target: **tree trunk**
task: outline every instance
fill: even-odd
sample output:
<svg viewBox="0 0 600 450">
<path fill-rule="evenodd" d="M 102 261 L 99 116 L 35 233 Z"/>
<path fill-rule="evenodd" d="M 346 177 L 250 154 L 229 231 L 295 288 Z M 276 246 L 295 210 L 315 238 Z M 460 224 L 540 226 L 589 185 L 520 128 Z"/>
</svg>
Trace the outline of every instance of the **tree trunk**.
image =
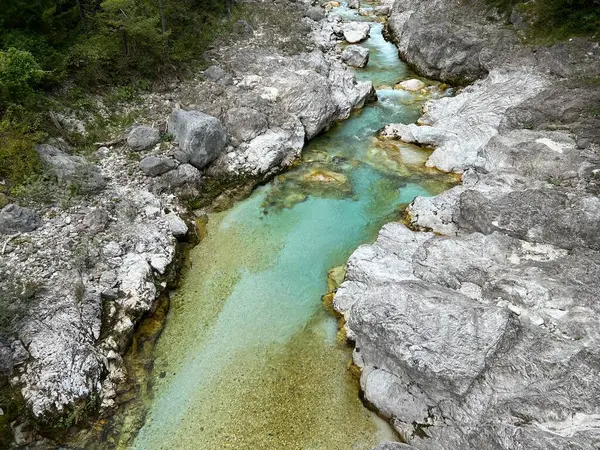
<svg viewBox="0 0 600 450">
<path fill-rule="evenodd" d="M 84 11 L 80 0 L 76 0 L 76 2 L 78 9 L 81 23 L 84 31 L 87 31 L 87 29 Z"/>
<path fill-rule="evenodd" d="M 165 41 L 164 43 L 165 47 L 165 54 L 168 58 L 169 52 L 169 46 L 167 34 L 167 25 L 165 13 L 164 8 L 164 0 L 158 0 L 159 9 L 161 21 L 161 26 L 163 37 Z"/>
</svg>

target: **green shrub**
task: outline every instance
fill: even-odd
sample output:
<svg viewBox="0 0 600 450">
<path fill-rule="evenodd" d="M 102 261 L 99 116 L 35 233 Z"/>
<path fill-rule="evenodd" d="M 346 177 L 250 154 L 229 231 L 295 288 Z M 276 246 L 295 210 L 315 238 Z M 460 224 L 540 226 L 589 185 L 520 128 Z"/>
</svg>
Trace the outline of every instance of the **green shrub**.
<svg viewBox="0 0 600 450">
<path fill-rule="evenodd" d="M 34 95 L 34 88 L 40 84 L 44 77 L 45 73 L 41 68 L 31 53 L 10 47 L 7 51 L 0 51 L 0 104 L 9 102 L 22 103 Z"/>
<path fill-rule="evenodd" d="M 28 126 L 16 124 L 8 120 L 4 120 L 0 122 L 0 178 L 8 181 L 10 185 L 15 185 L 23 183 L 40 173 L 42 165 L 39 156 L 34 148 L 38 135 L 29 133 Z"/>
</svg>

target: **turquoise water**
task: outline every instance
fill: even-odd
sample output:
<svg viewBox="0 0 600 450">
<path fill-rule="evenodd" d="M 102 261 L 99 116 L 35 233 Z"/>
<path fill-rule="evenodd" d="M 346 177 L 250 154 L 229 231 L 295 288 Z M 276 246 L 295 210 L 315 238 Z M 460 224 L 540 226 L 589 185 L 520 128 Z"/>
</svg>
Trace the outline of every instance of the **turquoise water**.
<svg viewBox="0 0 600 450">
<path fill-rule="evenodd" d="M 372 241 L 383 224 L 399 218 L 402 206 L 418 195 L 438 194 L 453 182 L 444 175 L 423 168 L 428 152 L 418 148 L 377 140 L 376 131 L 389 122 L 415 122 L 421 103 L 405 91 L 379 90 L 377 101 L 312 141 L 306 148 L 299 166 L 260 188 L 228 211 L 210 216 L 206 237 L 190 254 L 191 267 L 172 301 L 164 331 L 158 342 L 152 378 L 155 385 L 146 420 L 132 447 L 143 449 L 369 449 L 381 441 L 395 438 L 389 427 L 361 406 L 356 379 L 348 370 L 350 351 L 337 337 L 337 321 L 324 312 L 321 297 L 327 290 L 327 270 L 343 264 L 358 245 Z M 407 74 L 394 46 L 382 40 L 380 24 L 375 24 L 366 45 L 372 52 L 369 68 L 356 74 L 361 79 L 373 79 L 376 86 L 394 83 Z"/>
</svg>

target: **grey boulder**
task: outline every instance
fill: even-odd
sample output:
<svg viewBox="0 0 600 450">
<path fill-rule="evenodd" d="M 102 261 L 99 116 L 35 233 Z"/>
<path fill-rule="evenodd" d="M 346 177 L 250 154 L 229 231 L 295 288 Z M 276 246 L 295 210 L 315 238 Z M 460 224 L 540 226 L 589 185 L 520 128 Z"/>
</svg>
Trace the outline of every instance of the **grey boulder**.
<svg viewBox="0 0 600 450">
<path fill-rule="evenodd" d="M 140 162 L 139 166 L 141 171 L 148 176 L 153 177 L 158 176 L 173 169 L 177 168 L 177 162 L 170 158 L 150 156 L 145 158 Z"/>
<path fill-rule="evenodd" d="M 343 35 L 347 42 L 352 44 L 357 43 L 364 40 L 369 36 L 370 32 L 370 24 L 363 22 L 350 22 L 343 25 L 342 28 Z"/>
<path fill-rule="evenodd" d="M 369 56 L 370 52 L 367 48 L 361 46 L 355 45 L 350 45 L 344 49 L 341 55 L 342 61 L 348 65 L 354 67 L 362 68 L 366 66 L 369 60 Z"/>
<path fill-rule="evenodd" d="M 233 80 L 232 76 L 219 66 L 213 65 L 204 71 L 204 76 L 208 79 L 218 84 L 225 85 L 232 84 Z"/>
<path fill-rule="evenodd" d="M 77 155 L 70 155 L 49 144 L 36 145 L 36 150 L 47 169 L 56 176 L 59 181 L 66 183 L 73 187 L 76 191 L 82 194 L 90 194 L 106 188 L 106 180 L 99 172 L 98 168 L 94 165 L 88 162 L 83 156 Z"/>
<path fill-rule="evenodd" d="M 151 148 L 160 141 L 160 135 L 159 130 L 153 127 L 145 125 L 140 125 L 132 128 L 127 137 L 127 143 L 132 150 L 137 151 L 142 151 Z"/>
<path fill-rule="evenodd" d="M 360 9 L 360 0 L 349 0 L 348 3 L 348 7 L 352 9 Z"/>
<path fill-rule="evenodd" d="M 318 22 L 319 21 L 325 18 L 325 12 L 323 8 L 317 7 L 309 7 L 306 13 L 306 17 Z"/>
<path fill-rule="evenodd" d="M 41 224 L 41 220 L 35 211 L 30 209 L 21 207 L 15 204 L 7 204 L 0 212 L 0 233 L 8 233 L 29 232 L 38 228 Z"/>
<path fill-rule="evenodd" d="M 177 139 L 179 143 L 180 150 L 190 155 L 190 163 L 199 169 L 203 168 L 213 161 L 221 152 L 224 148 L 227 141 L 226 131 L 220 120 L 212 116 L 203 113 L 199 111 L 187 111 L 176 108 L 170 117 L 168 129 Z"/>
</svg>

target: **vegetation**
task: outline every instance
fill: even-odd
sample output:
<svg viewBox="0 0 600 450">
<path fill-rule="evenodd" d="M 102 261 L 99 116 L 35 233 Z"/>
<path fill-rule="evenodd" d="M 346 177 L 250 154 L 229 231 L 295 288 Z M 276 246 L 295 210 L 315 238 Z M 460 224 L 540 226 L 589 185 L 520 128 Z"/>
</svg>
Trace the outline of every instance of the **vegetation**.
<svg viewBox="0 0 600 450">
<path fill-rule="evenodd" d="M 508 14 L 515 9 L 523 13 L 531 23 L 531 30 L 533 37 L 557 40 L 563 39 L 573 36 L 593 35 L 600 32 L 600 0 L 484 0 L 490 5 Z"/>
<path fill-rule="evenodd" d="M 4 0 L 0 11 L 0 183 L 0 189 L 6 190 L 32 180 L 40 173 L 41 165 L 34 148 L 35 144 L 45 137 L 44 131 L 56 132 L 47 112 L 58 107 L 48 94 L 68 80 L 72 92 L 104 91 L 105 86 L 111 86 L 115 99 L 131 97 L 141 89 L 149 89 L 156 81 L 168 77 L 198 60 L 213 39 L 227 28 L 233 0 Z M 78 147 L 81 143 L 75 136 L 74 142 Z"/>
</svg>

